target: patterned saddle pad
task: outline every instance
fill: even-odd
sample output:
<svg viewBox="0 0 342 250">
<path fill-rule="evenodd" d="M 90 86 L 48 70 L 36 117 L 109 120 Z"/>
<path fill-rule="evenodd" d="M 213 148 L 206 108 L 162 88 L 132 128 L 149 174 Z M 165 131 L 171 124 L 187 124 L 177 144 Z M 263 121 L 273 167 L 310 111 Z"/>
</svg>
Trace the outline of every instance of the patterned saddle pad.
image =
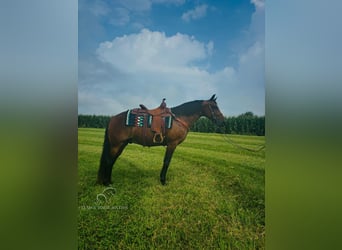
<svg viewBox="0 0 342 250">
<path fill-rule="evenodd" d="M 144 127 L 145 123 L 146 125 L 146 127 L 151 128 L 151 127 L 153 120 L 153 116 L 149 114 L 145 113 L 137 112 L 137 109 L 131 109 L 133 110 L 128 110 L 126 116 L 126 121 L 125 125 L 127 126 Z M 165 128 L 170 129 L 172 126 L 172 117 L 170 116 L 166 116 L 161 118 L 164 119 Z"/>
</svg>

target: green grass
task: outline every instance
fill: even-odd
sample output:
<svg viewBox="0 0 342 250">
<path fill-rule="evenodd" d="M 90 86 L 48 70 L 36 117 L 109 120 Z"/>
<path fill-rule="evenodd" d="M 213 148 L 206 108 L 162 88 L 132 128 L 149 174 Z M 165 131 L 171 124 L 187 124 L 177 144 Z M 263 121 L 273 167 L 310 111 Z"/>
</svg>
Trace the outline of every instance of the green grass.
<svg viewBox="0 0 342 250">
<path fill-rule="evenodd" d="M 226 142 L 220 134 L 189 133 L 187 139 L 175 150 L 167 175 L 167 186 L 162 186 L 159 181 L 159 176 L 165 151 L 165 147 L 144 147 L 134 144 L 128 145 L 114 166 L 112 178 L 115 195 L 105 192 L 107 200 L 97 200 L 98 195 L 106 188 L 95 184 L 105 129 L 79 129 L 78 142 L 79 147 L 78 160 L 78 170 L 79 174 L 78 189 L 79 212 L 78 221 L 78 239 L 79 249 L 263 249 L 265 245 L 265 199 L 264 195 L 265 177 L 265 152 L 249 152 L 234 147 Z M 229 135 L 233 140 L 243 146 L 256 148 L 265 141 L 265 137 Z"/>
</svg>

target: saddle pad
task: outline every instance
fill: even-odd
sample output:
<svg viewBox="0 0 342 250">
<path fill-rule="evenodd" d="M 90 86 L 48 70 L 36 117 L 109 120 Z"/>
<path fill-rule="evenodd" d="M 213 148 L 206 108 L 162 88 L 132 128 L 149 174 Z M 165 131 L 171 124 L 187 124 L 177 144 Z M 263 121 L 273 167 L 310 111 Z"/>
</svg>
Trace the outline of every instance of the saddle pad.
<svg viewBox="0 0 342 250">
<path fill-rule="evenodd" d="M 154 117 L 148 114 L 138 114 L 137 115 L 136 110 L 128 110 L 127 112 L 125 125 L 128 126 L 130 126 L 143 127 L 146 122 L 147 122 L 147 127 L 150 128 L 152 124 L 153 118 Z M 172 118 L 171 116 L 167 116 L 163 118 L 165 122 L 165 128 L 170 129 L 172 126 Z"/>
<path fill-rule="evenodd" d="M 167 116 L 163 119 L 165 119 L 165 127 L 169 129 L 172 127 L 172 117 L 171 116 Z"/>
<path fill-rule="evenodd" d="M 150 121 L 150 115 L 142 114 L 137 114 L 132 112 L 132 110 L 128 110 L 127 112 L 125 125 L 128 126 L 130 126 L 143 127 L 146 122 L 146 120 Z M 150 123 L 148 121 L 148 127 L 150 127 Z"/>
</svg>

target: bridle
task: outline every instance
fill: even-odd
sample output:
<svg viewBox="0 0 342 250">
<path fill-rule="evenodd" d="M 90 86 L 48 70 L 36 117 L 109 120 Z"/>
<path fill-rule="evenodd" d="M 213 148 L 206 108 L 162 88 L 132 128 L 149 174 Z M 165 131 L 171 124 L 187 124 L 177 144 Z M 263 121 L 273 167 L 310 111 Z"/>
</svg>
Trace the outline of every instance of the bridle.
<svg viewBox="0 0 342 250">
<path fill-rule="evenodd" d="M 211 117 L 214 123 L 217 124 L 217 118 L 212 108 L 210 103 L 208 102 L 209 109 L 211 113 Z"/>
</svg>

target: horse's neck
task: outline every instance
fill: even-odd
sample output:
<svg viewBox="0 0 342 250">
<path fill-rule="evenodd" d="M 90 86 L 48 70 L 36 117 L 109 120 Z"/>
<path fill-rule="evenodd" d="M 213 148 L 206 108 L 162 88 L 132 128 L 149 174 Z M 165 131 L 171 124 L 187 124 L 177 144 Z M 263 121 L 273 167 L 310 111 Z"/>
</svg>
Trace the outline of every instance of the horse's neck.
<svg viewBox="0 0 342 250">
<path fill-rule="evenodd" d="M 172 112 L 179 118 L 186 123 L 189 128 L 202 116 L 202 112 L 201 108 L 202 106 L 202 102 L 200 101 L 194 101 L 192 102 L 186 103 L 171 109 Z M 187 110 L 187 112 L 184 111 Z"/>
<path fill-rule="evenodd" d="M 199 114 L 192 114 L 194 115 L 186 116 L 179 116 L 179 118 L 187 124 L 189 128 L 199 119 L 201 115 Z"/>
</svg>

